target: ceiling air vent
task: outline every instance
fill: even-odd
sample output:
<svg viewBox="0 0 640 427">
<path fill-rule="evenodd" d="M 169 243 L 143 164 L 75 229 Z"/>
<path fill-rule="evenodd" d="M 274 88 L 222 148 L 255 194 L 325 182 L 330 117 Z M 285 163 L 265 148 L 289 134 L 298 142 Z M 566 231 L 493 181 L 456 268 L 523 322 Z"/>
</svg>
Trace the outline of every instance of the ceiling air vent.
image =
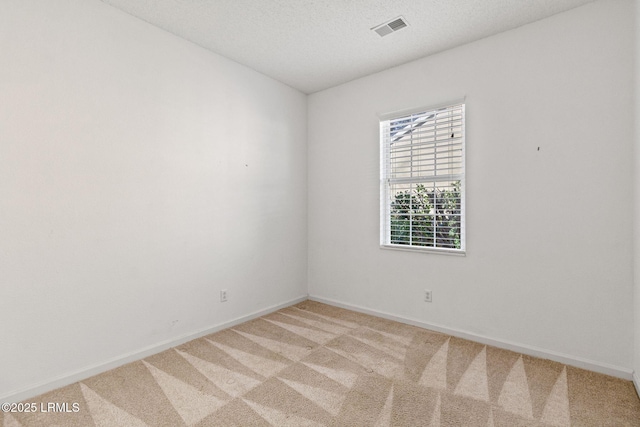
<svg viewBox="0 0 640 427">
<path fill-rule="evenodd" d="M 408 26 L 407 22 L 402 16 L 399 17 L 387 22 L 372 28 L 372 30 L 382 37 L 392 33 Z"/>
</svg>

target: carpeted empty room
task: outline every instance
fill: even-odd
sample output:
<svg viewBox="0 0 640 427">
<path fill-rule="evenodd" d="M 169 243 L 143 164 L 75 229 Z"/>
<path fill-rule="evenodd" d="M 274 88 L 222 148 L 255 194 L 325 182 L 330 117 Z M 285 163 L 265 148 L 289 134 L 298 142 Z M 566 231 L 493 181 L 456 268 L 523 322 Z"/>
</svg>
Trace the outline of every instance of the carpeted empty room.
<svg viewBox="0 0 640 427">
<path fill-rule="evenodd" d="M 51 402 L 78 402 L 77 412 L 5 414 L 5 425 L 128 426 L 349 426 L 568 426 L 572 425 L 617 426 L 636 426 L 640 417 L 640 403 L 631 382 L 553 362 L 383 319 L 310 301 L 306 301 L 188 343 L 29 400 L 39 408 Z"/>
<path fill-rule="evenodd" d="M 463 0 L 459 1 L 369 0 L 0 0 L 0 325 L 0 427 L 102 426 L 640 426 L 640 0 Z"/>
</svg>

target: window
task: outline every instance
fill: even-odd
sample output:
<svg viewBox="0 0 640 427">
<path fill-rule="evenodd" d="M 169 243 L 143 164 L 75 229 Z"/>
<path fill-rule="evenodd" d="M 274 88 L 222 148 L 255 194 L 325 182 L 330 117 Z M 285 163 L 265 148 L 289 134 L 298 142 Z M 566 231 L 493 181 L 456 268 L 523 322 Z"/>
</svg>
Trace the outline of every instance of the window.
<svg viewBox="0 0 640 427">
<path fill-rule="evenodd" d="M 381 146 L 381 246 L 390 248 L 424 250 L 455 253 L 465 253 L 464 199 L 465 179 L 465 163 L 464 159 L 465 145 L 464 129 L 465 119 L 465 105 L 461 103 L 455 105 L 384 117 L 380 124 Z"/>
</svg>

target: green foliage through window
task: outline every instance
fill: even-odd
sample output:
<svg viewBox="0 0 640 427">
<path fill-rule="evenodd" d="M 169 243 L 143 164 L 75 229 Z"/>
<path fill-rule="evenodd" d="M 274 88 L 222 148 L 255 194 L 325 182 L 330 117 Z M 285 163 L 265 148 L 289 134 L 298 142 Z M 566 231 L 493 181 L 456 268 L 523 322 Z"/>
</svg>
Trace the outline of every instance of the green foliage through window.
<svg viewBox="0 0 640 427">
<path fill-rule="evenodd" d="M 455 181 L 449 185 L 432 188 L 428 188 L 423 184 L 417 184 L 410 189 L 396 192 L 390 207 L 390 244 L 461 249 L 461 181 Z"/>
</svg>

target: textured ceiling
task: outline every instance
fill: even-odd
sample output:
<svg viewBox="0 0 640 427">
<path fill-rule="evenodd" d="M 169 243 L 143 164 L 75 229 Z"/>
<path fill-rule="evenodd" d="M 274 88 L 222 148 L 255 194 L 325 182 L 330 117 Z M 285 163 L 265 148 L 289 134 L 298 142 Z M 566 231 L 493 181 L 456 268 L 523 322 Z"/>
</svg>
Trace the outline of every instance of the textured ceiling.
<svg viewBox="0 0 640 427">
<path fill-rule="evenodd" d="M 238 62 L 306 93 L 312 93 L 425 56 L 523 25 L 587 3 L 594 0 L 101 0 L 106 3 L 212 51 Z M 402 15 L 410 23 L 408 27 L 382 38 L 370 29 L 375 26 Z"/>
</svg>

